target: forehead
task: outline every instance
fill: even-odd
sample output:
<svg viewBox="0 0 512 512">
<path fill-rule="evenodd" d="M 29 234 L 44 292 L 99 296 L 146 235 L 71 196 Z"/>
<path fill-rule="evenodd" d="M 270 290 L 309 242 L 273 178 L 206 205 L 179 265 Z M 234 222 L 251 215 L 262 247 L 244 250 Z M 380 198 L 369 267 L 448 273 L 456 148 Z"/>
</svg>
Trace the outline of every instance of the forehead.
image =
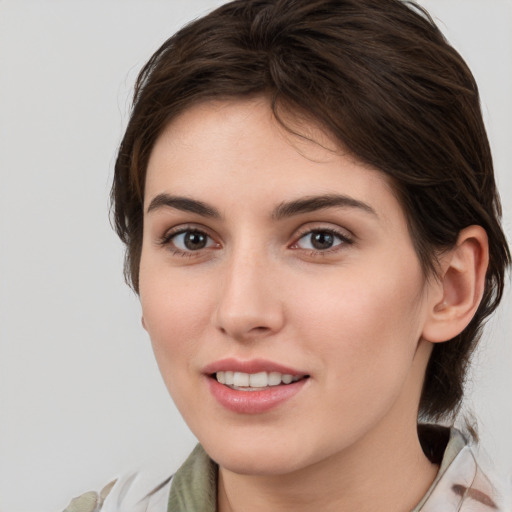
<svg viewBox="0 0 512 512">
<path fill-rule="evenodd" d="M 248 100 L 210 101 L 193 106 L 170 122 L 155 143 L 149 160 L 146 181 L 145 205 L 156 195 L 163 192 L 175 194 L 201 196 L 209 201 L 227 199 L 229 203 L 244 202 L 249 205 L 255 194 L 275 202 L 291 200 L 298 196 L 339 193 L 356 194 L 359 200 L 379 203 L 385 197 L 387 205 L 381 205 L 384 210 L 396 199 L 390 182 L 384 174 L 360 162 L 319 125 L 310 119 L 288 112 L 277 120 L 266 98 L 255 98 Z"/>
<path fill-rule="evenodd" d="M 156 143 L 151 156 L 149 167 L 155 153 L 167 146 L 169 151 L 183 147 L 193 148 L 198 154 L 207 153 L 210 159 L 229 149 L 231 154 L 236 155 L 238 161 L 245 155 L 249 158 L 257 147 L 265 146 L 270 149 L 269 141 L 273 142 L 272 146 L 281 146 L 281 156 L 301 155 L 313 161 L 321 162 L 331 159 L 334 155 L 342 153 L 348 155 L 347 151 L 314 120 L 289 110 L 279 109 L 277 119 L 268 99 L 262 96 L 249 99 L 235 99 L 220 101 L 204 101 L 190 107 L 168 123 Z M 275 155 L 268 151 L 268 159 Z M 288 150 L 282 153 L 283 148 Z"/>
</svg>

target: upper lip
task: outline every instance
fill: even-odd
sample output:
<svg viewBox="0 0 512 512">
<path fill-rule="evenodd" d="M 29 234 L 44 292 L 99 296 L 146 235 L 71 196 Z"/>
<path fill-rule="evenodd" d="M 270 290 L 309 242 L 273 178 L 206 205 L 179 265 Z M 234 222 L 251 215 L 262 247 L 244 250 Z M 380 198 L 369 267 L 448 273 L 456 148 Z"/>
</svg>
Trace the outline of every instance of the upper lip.
<svg viewBox="0 0 512 512">
<path fill-rule="evenodd" d="M 229 371 L 247 373 L 252 374 L 262 372 L 277 372 L 283 374 L 288 374 L 294 376 L 303 376 L 307 375 L 307 372 L 285 366 L 279 363 L 262 359 L 240 360 L 233 358 L 227 358 L 213 362 L 204 367 L 203 372 L 209 375 L 213 374 L 219 371 Z"/>
</svg>

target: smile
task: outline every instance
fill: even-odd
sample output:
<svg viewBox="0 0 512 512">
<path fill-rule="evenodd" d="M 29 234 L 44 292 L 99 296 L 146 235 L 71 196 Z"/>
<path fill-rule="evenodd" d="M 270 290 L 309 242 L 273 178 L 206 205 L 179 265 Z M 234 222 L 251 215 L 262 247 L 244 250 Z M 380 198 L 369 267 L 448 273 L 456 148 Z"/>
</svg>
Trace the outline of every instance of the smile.
<svg viewBox="0 0 512 512">
<path fill-rule="evenodd" d="M 247 373 L 235 371 L 218 371 L 215 375 L 216 380 L 221 384 L 240 391 L 255 391 L 274 386 L 278 386 L 283 384 L 287 385 L 297 381 L 305 377 L 291 374 L 284 374 L 276 371 L 270 372 L 263 371 L 256 373 Z"/>
<path fill-rule="evenodd" d="M 309 388 L 310 380 L 310 375 L 306 372 L 271 361 L 259 359 L 245 361 L 229 358 L 212 363 L 204 368 L 202 373 L 207 377 L 206 382 L 211 395 L 222 408 L 231 412 L 244 415 L 249 414 L 262 414 L 283 406 L 304 389 Z"/>
</svg>

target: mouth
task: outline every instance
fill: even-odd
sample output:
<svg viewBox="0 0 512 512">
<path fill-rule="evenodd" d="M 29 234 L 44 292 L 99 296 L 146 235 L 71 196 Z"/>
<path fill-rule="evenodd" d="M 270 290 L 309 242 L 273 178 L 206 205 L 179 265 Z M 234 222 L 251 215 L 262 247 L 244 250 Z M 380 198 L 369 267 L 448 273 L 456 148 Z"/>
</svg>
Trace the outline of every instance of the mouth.
<svg viewBox="0 0 512 512">
<path fill-rule="evenodd" d="M 289 385 L 298 381 L 309 378 L 309 375 L 296 375 L 274 371 L 269 372 L 265 371 L 254 373 L 248 373 L 236 371 L 217 371 L 209 376 L 217 381 L 217 382 L 237 391 L 260 391 L 274 387 L 284 385 Z"/>
<path fill-rule="evenodd" d="M 208 365 L 203 370 L 203 374 L 207 377 L 208 387 L 211 394 L 222 407 L 237 414 L 260 414 L 269 412 L 278 408 L 309 387 L 310 374 L 269 360 L 258 359 L 243 361 L 233 358 L 228 358 Z"/>
</svg>

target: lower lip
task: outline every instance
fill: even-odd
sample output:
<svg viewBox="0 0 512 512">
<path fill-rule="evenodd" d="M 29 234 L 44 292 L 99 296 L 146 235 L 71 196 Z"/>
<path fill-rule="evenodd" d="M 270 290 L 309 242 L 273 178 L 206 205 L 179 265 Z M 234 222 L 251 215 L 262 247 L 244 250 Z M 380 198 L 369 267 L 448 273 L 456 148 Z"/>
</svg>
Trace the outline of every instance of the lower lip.
<svg viewBox="0 0 512 512">
<path fill-rule="evenodd" d="M 265 388 L 260 391 L 242 391 L 233 389 L 225 385 L 221 384 L 214 378 L 208 376 L 208 382 L 210 391 L 214 397 L 222 406 L 231 411 L 242 414 L 256 414 L 263 413 L 277 407 L 293 397 L 302 389 L 308 379 L 305 378 L 290 384 L 284 384 Z"/>
</svg>

